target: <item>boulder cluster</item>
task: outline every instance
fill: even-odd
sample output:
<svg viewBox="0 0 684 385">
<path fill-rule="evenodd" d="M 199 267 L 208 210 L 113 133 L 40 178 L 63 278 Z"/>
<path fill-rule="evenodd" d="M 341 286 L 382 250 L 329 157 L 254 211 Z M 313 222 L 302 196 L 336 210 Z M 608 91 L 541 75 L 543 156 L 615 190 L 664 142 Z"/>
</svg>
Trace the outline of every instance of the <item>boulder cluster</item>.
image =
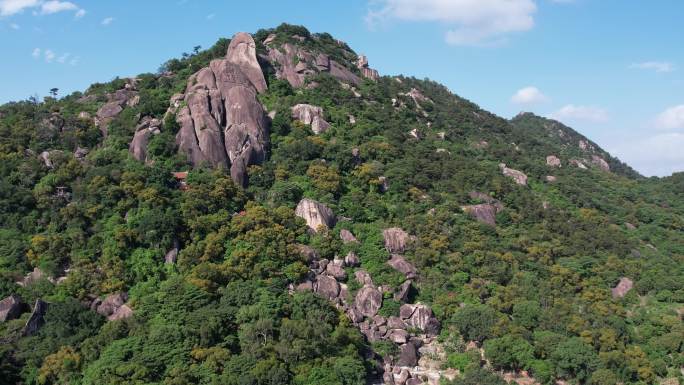
<svg viewBox="0 0 684 385">
<path fill-rule="evenodd" d="M 388 341 L 396 344 L 399 352 L 398 357 L 383 357 L 384 380 L 386 384 L 400 385 L 429 383 L 438 384 L 443 373 L 438 366 L 427 368 L 420 365 L 422 354 L 420 349 L 427 346 L 433 349 L 437 343 L 435 339 L 440 330 L 440 324 L 428 305 L 420 303 L 410 303 L 410 292 L 413 281 L 417 276 L 417 269 L 402 256 L 413 237 L 400 228 L 388 228 L 383 231 L 384 245 L 392 257 L 387 263 L 405 275 L 406 279 L 400 287 L 377 286 L 368 272 L 360 268 L 360 259 L 353 251 L 343 258 L 321 259 L 313 249 L 307 246 L 301 246 L 300 251 L 309 262 L 310 271 L 308 277 L 301 283 L 292 289 L 300 291 L 312 291 L 331 301 L 348 316 L 352 322 L 370 342 L 379 341 Z M 308 199 L 301 201 L 296 214 L 306 219 L 310 227 L 315 224 L 325 224 L 319 216 L 321 211 L 325 212 L 325 217 L 333 216 L 331 210 L 319 203 Z M 391 293 L 394 299 L 402 303 L 398 315 L 386 317 L 379 314 L 386 293 Z M 347 283 L 350 278 L 345 268 L 354 268 L 353 277 L 361 287 L 352 297 Z M 342 230 L 339 237 L 345 242 L 356 242 L 356 237 L 348 230 Z M 311 216 L 309 209 L 316 213 Z"/>
<path fill-rule="evenodd" d="M 304 124 L 310 126 L 313 132 L 318 135 L 326 131 L 331 125 L 323 118 L 323 108 L 307 104 L 296 104 L 292 109 L 292 118 L 300 121 Z"/>
<path fill-rule="evenodd" d="M 502 203 L 486 194 L 476 191 L 470 192 L 470 199 L 477 200 L 484 202 L 479 204 L 462 206 L 463 211 L 479 222 L 492 226 L 496 226 L 496 215 L 505 208 Z"/>
</svg>

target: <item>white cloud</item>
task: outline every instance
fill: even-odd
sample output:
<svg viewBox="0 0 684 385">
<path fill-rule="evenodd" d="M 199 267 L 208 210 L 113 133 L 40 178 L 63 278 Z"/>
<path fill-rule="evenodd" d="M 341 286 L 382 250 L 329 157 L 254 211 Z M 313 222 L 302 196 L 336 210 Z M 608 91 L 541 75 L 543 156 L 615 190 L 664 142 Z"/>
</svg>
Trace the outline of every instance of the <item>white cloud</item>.
<svg viewBox="0 0 684 385">
<path fill-rule="evenodd" d="M 659 73 L 664 73 L 671 72 L 675 70 L 674 64 L 670 62 L 648 61 L 649 62 L 634 63 L 630 65 L 630 68 L 635 69 L 649 70 L 653 70 Z"/>
<path fill-rule="evenodd" d="M 18 30 L 20 29 L 20 26 L 18 24 L 14 23 L 10 23 L 9 25 L 11 29 Z"/>
<path fill-rule="evenodd" d="M 40 8 L 40 12 L 36 11 L 33 12 L 34 15 L 47 15 L 67 11 L 75 11 L 76 18 L 79 18 L 85 15 L 85 10 L 78 7 L 75 3 L 68 1 L 48 0 L 50 1 L 36 0 L 0 0 L 0 16 L 11 16 L 30 8 Z"/>
<path fill-rule="evenodd" d="M 570 104 L 568 104 L 550 115 L 551 118 L 558 120 L 563 120 L 586 121 L 598 123 L 608 121 L 609 117 L 607 111 L 601 108 L 592 106 L 581 106 Z"/>
<path fill-rule="evenodd" d="M 101 21 L 101 25 L 107 26 L 111 24 L 114 20 L 114 18 L 112 17 L 107 17 Z"/>
<path fill-rule="evenodd" d="M 684 129 L 684 104 L 676 106 L 667 109 L 657 116 L 656 120 L 657 124 L 660 128 L 672 130 L 677 129 Z"/>
<path fill-rule="evenodd" d="M 75 18 L 81 18 L 85 16 L 87 12 L 83 9 L 79 9 L 75 14 Z"/>
<path fill-rule="evenodd" d="M 542 93 L 537 87 L 532 86 L 528 86 L 517 91 L 511 98 L 511 102 L 517 104 L 526 105 L 530 105 L 542 103 L 546 102 L 549 100 L 547 96 Z"/>
<path fill-rule="evenodd" d="M 79 63 L 80 59 L 81 58 L 77 56 L 73 58 L 72 58 L 69 62 L 70 65 L 75 66 Z"/>
<path fill-rule="evenodd" d="M 0 16 L 10 16 L 21 12 L 25 9 L 35 7 L 39 5 L 39 0 L 0 0 Z"/>
<path fill-rule="evenodd" d="M 668 176 L 675 172 L 679 172 L 684 171 L 684 140 L 684 133 L 665 133 L 650 137 L 642 138 L 638 138 L 619 144 L 611 151 L 621 159 L 631 165 L 641 173 L 648 176 Z"/>
<path fill-rule="evenodd" d="M 378 8 L 369 11 L 366 16 L 366 21 L 371 27 L 379 23 L 391 20 L 429 22 L 440 22 L 449 27 L 445 37 L 447 43 L 455 45 L 482 45 L 500 42 L 509 33 L 526 31 L 532 29 L 534 25 L 533 15 L 537 9 L 534 0 L 376 0 L 372 4 L 379 4 Z"/>
<path fill-rule="evenodd" d="M 78 6 L 72 2 L 64 1 L 51 0 L 46 2 L 41 5 L 41 14 L 52 14 L 65 11 L 79 11 Z"/>
<path fill-rule="evenodd" d="M 211 20 L 215 18 L 215 13 L 214 15 L 213 13 L 206 16 L 207 20 Z"/>
<path fill-rule="evenodd" d="M 44 55 L 45 61 L 49 63 L 53 61 L 56 55 L 52 50 L 48 49 L 44 51 Z"/>
<path fill-rule="evenodd" d="M 35 48 L 32 53 L 32 56 L 35 58 L 39 58 L 41 54 L 41 49 L 39 48 Z"/>
<path fill-rule="evenodd" d="M 64 64 L 68 59 L 70 55 L 70 53 L 65 53 L 58 57 L 57 62 Z"/>
</svg>

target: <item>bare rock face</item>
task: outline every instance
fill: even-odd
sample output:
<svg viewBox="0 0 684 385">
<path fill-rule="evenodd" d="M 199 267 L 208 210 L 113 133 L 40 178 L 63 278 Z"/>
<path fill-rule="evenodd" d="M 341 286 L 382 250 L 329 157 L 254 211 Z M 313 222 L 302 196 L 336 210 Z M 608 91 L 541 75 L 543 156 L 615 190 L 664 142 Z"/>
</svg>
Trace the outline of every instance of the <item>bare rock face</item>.
<svg viewBox="0 0 684 385">
<path fill-rule="evenodd" d="M 587 166 L 580 160 L 576 159 L 572 159 L 568 162 L 572 165 L 578 168 L 586 170 L 587 168 Z"/>
<path fill-rule="evenodd" d="M 47 311 L 48 304 L 40 299 L 37 299 L 34 305 L 33 310 L 22 331 L 22 336 L 30 336 L 35 334 L 43 326 L 45 322 L 44 317 Z"/>
<path fill-rule="evenodd" d="M 109 316 L 107 317 L 109 321 L 114 321 L 128 318 L 132 316 L 133 315 L 133 311 L 128 305 L 124 304 L 125 305 L 120 306 L 116 311 Z"/>
<path fill-rule="evenodd" d="M 357 66 L 365 78 L 375 81 L 380 77 L 378 71 L 369 67 L 368 60 L 364 54 L 358 57 Z"/>
<path fill-rule="evenodd" d="M 435 317 L 432 311 L 428 306 L 419 303 L 417 304 L 405 304 L 400 307 L 400 317 L 409 327 L 413 327 L 421 330 L 428 335 L 434 336 L 439 333 L 440 326 L 439 322 Z"/>
<path fill-rule="evenodd" d="M 315 292 L 330 300 L 336 299 L 340 293 L 340 286 L 336 279 L 329 276 L 323 275 L 319 275 L 317 279 L 313 286 Z"/>
<path fill-rule="evenodd" d="M 310 228 L 315 231 L 322 225 L 328 228 L 333 228 L 336 222 L 336 218 L 332 210 L 323 204 L 307 198 L 303 198 L 296 207 L 295 214 L 304 219 Z"/>
<path fill-rule="evenodd" d="M 314 133 L 318 135 L 326 131 L 331 125 L 323 119 L 323 111 L 321 107 L 319 107 L 307 104 L 297 104 L 292 109 L 292 117 L 300 121 L 305 125 L 309 125 Z"/>
<path fill-rule="evenodd" d="M 390 228 L 383 230 L 383 235 L 385 247 L 388 252 L 400 254 L 404 252 L 408 241 L 410 238 L 409 234 L 404 231 L 403 229 L 395 227 L 396 228 Z"/>
<path fill-rule="evenodd" d="M 193 166 L 205 162 L 214 167 L 230 168 L 231 177 L 238 185 L 247 186 L 247 166 L 263 163 L 265 159 L 269 136 L 268 129 L 269 122 L 263 109 L 256 96 L 258 91 L 266 89 L 263 74 L 257 74 L 258 64 L 251 35 L 239 34 L 231 42 L 225 59 L 212 61 L 209 67 L 204 68 L 190 77 L 185 94 L 186 107 L 181 108 L 175 118 L 181 127 L 175 139 L 180 150 L 186 154 Z"/>
<path fill-rule="evenodd" d="M 227 60 L 239 66 L 259 93 L 264 92 L 267 88 L 266 82 L 261 68 L 256 57 L 256 44 L 249 33 L 239 32 L 232 37 L 228 50 Z"/>
<path fill-rule="evenodd" d="M 21 314 L 24 307 L 24 305 L 21 299 L 18 295 L 13 294 L 8 297 L 0 301 L 0 322 L 4 322 L 18 318 Z"/>
<path fill-rule="evenodd" d="M 413 342 L 408 342 L 400 347 L 400 351 L 399 358 L 397 362 L 397 366 L 404 367 L 413 367 L 417 366 L 418 360 L 417 349 Z"/>
<path fill-rule="evenodd" d="M 136 131 L 132 140 L 129 146 L 129 151 L 136 160 L 143 162 L 147 160 L 147 145 L 152 135 L 156 135 L 160 133 L 162 123 L 159 119 L 153 118 L 145 117 L 136 128 Z"/>
<path fill-rule="evenodd" d="M 630 278 L 622 277 L 618 283 L 616 287 L 611 289 L 612 295 L 615 298 L 623 298 L 633 287 L 633 282 Z"/>
<path fill-rule="evenodd" d="M 495 205 L 484 203 L 486 204 L 481 204 L 465 206 L 461 207 L 463 211 L 479 222 L 492 226 L 496 226 L 496 215 L 498 211 L 499 211 Z"/>
<path fill-rule="evenodd" d="M 340 265 L 331 263 L 327 265 L 326 269 L 326 273 L 334 278 L 339 281 L 343 281 L 347 279 L 347 275 L 344 269 Z"/>
<path fill-rule="evenodd" d="M 591 163 L 603 171 L 608 172 L 610 171 L 610 167 L 608 163 L 601 157 L 596 155 L 592 155 L 592 158 Z"/>
<path fill-rule="evenodd" d="M 363 270 L 358 270 L 354 272 L 354 274 L 355 278 L 358 283 L 362 285 L 373 285 L 373 282 L 371 277 L 369 273 Z"/>
<path fill-rule="evenodd" d="M 128 87 L 107 95 L 108 102 L 101 106 L 96 113 L 96 123 L 105 137 L 107 134 L 107 127 L 111 120 L 120 114 L 126 106 L 132 107 L 138 104 L 140 99 L 137 91 L 133 90 L 135 89 L 130 80 L 126 85 Z"/>
<path fill-rule="evenodd" d="M 505 163 L 500 163 L 499 166 L 504 176 L 512 178 L 518 185 L 525 186 L 527 185 L 527 179 L 528 179 L 527 175 L 522 172 L 518 170 L 507 168 Z"/>
<path fill-rule="evenodd" d="M 340 238 L 345 244 L 348 243 L 357 243 L 358 241 L 354 235 L 348 230 L 343 228 L 340 232 Z"/>
<path fill-rule="evenodd" d="M 382 305 L 382 301 L 383 297 L 381 292 L 371 285 L 366 285 L 358 291 L 354 302 L 354 306 L 358 312 L 367 317 L 371 317 L 375 316 Z"/>
<path fill-rule="evenodd" d="M 417 270 L 414 266 L 405 259 L 402 255 L 396 254 L 392 254 L 390 260 L 387 262 L 391 267 L 405 275 L 407 279 L 412 279 L 416 277 Z"/>
<path fill-rule="evenodd" d="M 550 155 L 546 157 L 546 164 L 551 167 L 561 167 L 562 164 L 560 159 L 554 155 Z"/>
<path fill-rule="evenodd" d="M 288 43 L 275 47 L 271 44 L 275 38 L 270 37 L 263 41 L 267 48 L 268 54 L 268 59 L 276 70 L 276 77 L 279 79 L 284 79 L 288 81 L 292 87 L 297 88 L 304 86 L 307 77 L 322 72 L 328 73 L 342 82 L 357 85 L 361 83 L 361 79 L 348 69 L 325 54 L 321 53 L 316 55 L 301 47 Z"/>
<path fill-rule="evenodd" d="M 549 175 L 545 177 L 546 181 L 550 183 L 556 182 L 558 177 Z"/>
<path fill-rule="evenodd" d="M 394 299 L 397 301 L 402 302 L 407 302 L 411 288 L 412 282 L 411 280 L 407 280 L 402 284 L 394 295 Z"/>
<path fill-rule="evenodd" d="M 108 317 L 117 312 L 119 308 L 123 306 L 128 299 L 127 293 L 117 293 L 108 295 L 101 303 L 94 302 L 93 305 L 97 305 L 96 309 L 97 313 L 102 315 Z"/>
</svg>

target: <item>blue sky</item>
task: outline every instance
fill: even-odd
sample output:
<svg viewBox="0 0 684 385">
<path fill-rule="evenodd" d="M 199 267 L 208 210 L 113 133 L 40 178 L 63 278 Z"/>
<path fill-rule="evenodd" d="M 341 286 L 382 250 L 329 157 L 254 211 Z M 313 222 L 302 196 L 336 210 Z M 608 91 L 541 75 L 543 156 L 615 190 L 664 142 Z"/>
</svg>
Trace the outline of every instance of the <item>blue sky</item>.
<svg viewBox="0 0 684 385">
<path fill-rule="evenodd" d="M 5 59 L 0 61 L 0 103 L 46 95 L 51 87 L 59 87 L 61 94 L 84 89 L 91 83 L 156 70 L 163 61 L 192 50 L 193 45 L 211 46 L 219 37 L 229 37 L 238 30 L 251 32 L 286 22 L 304 25 L 313 32 L 328 32 L 369 57 L 370 65 L 386 75 L 403 74 L 440 81 L 456 93 L 507 119 L 524 110 L 562 120 L 646 175 L 664 176 L 684 169 L 684 0 L 387 0 L 305 1 L 111 0 L 0 0 L 0 49 Z"/>
</svg>

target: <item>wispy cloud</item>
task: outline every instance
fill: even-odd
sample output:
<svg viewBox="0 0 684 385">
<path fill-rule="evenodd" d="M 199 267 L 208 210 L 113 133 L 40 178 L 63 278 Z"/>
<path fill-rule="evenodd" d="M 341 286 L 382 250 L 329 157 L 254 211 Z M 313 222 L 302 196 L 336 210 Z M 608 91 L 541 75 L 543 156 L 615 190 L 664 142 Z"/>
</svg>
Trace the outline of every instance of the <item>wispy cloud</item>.
<svg viewBox="0 0 684 385">
<path fill-rule="evenodd" d="M 20 29 L 20 26 L 18 24 L 14 23 L 10 23 L 9 25 L 11 29 L 18 30 Z"/>
<path fill-rule="evenodd" d="M 648 62 L 635 63 L 631 64 L 629 68 L 635 69 L 648 70 L 652 70 L 659 73 L 665 73 L 674 71 L 675 67 L 673 63 L 664 61 L 646 61 Z"/>
<path fill-rule="evenodd" d="M 44 57 L 46 62 L 51 63 L 54 59 L 56 55 L 52 50 L 48 49 L 44 51 Z"/>
<path fill-rule="evenodd" d="M 658 127 L 663 129 L 672 130 L 680 129 L 684 130 L 684 104 L 676 106 L 667 109 L 657 116 L 656 121 Z"/>
<path fill-rule="evenodd" d="M 43 58 L 46 63 L 51 63 L 56 62 L 60 64 L 68 64 L 73 66 L 77 65 L 80 60 L 78 56 L 74 57 L 69 53 L 65 53 L 59 54 L 51 49 L 46 49 L 36 48 L 32 51 L 31 56 L 35 59 L 39 59 Z"/>
<path fill-rule="evenodd" d="M 528 31 L 534 27 L 534 20 L 533 15 L 537 9 L 535 2 L 531 0 L 488 0 L 484 1 L 468 0 L 372 0 L 372 7 L 366 15 L 366 22 L 372 28 L 378 24 L 393 20 L 416 22 L 439 22 L 448 26 L 445 36 L 446 42 L 453 45 L 485 45 L 502 42 L 509 33 Z"/>
<path fill-rule="evenodd" d="M 112 17 L 107 17 L 101 21 L 101 25 L 106 26 L 111 25 L 112 23 L 115 19 Z"/>
<path fill-rule="evenodd" d="M 536 87 L 532 86 L 528 86 L 517 91 L 511 98 L 511 102 L 516 104 L 523 105 L 530 105 L 544 103 L 550 99 L 544 94 Z"/>
<path fill-rule="evenodd" d="M 604 109 L 599 107 L 568 104 L 550 115 L 551 118 L 558 120 L 565 120 L 584 121 L 598 123 L 605 122 L 609 120 L 608 112 Z"/>
<path fill-rule="evenodd" d="M 85 11 L 73 2 L 68 1 L 48 0 L 50 1 L 38 0 L 0 0 L 0 16 L 11 16 L 22 12 L 28 9 L 34 9 L 34 15 L 47 15 L 61 12 L 74 11 L 77 18 L 81 17 L 85 15 Z"/>
<path fill-rule="evenodd" d="M 211 20 L 215 18 L 215 14 L 213 13 L 206 16 L 207 20 Z"/>
</svg>

